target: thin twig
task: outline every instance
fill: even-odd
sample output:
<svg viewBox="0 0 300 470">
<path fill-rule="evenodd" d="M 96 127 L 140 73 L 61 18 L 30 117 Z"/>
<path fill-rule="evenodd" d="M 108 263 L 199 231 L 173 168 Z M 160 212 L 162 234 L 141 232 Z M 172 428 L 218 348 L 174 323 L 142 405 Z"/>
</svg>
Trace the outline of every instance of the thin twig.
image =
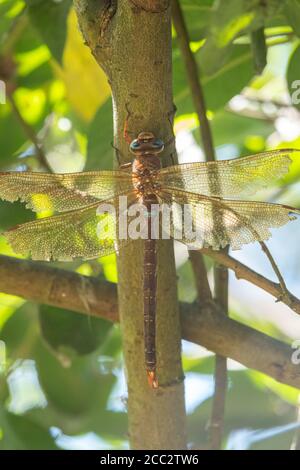
<svg viewBox="0 0 300 470">
<path fill-rule="evenodd" d="M 300 315 L 300 300 L 289 291 L 287 289 L 288 299 L 282 295 L 283 293 L 281 285 L 268 279 L 237 260 L 229 255 L 226 254 L 221 251 L 214 250 L 207 248 L 201 249 L 202 254 L 206 255 L 230 269 L 234 271 L 237 279 L 243 279 L 260 288 L 271 295 L 291 308 L 296 313 Z"/>
<path fill-rule="evenodd" d="M 205 100 L 199 77 L 199 72 L 195 57 L 190 48 L 190 42 L 188 33 L 181 8 L 178 0 L 172 0 L 172 17 L 177 36 L 177 40 L 181 51 L 187 74 L 187 78 L 192 94 L 194 106 L 200 122 L 200 128 L 204 151 L 208 161 L 213 161 L 215 157 L 212 135 L 210 126 L 207 118 Z"/>
<path fill-rule="evenodd" d="M 227 367 L 227 360 L 225 356 L 216 355 L 215 362 L 215 370 L 214 374 L 215 382 L 215 386 L 212 409 L 210 423 L 209 422 L 210 440 L 210 445 L 212 450 L 217 450 L 221 449 L 224 424 L 225 406 L 228 380 Z M 222 312 L 228 317 L 228 269 L 217 262 L 214 267 L 215 293 L 216 302 L 220 307 Z M 224 253 L 228 253 L 228 249 L 224 249 Z"/>
<path fill-rule="evenodd" d="M 189 253 L 189 257 L 192 267 L 194 275 L 196 286 L 197 292 L 197 296 L 200 302 L 203 303 L 214 300 L 212 294 L 208 280 L 204 259 L 201 253 L 190 249 Z"/>
<path fill-rule="evenodd" d="M 52 172 L 52 169 L 48 161 L 36 134 L 33 128 L 26 122 L 21 114 L 12 94 L 13 93 L 8 93 L 7 98 L 11 106 L 13 112 L 23 130 L 25 134 L 32 143 L 35 149 L 37 156 L 39 159 L 41 164 L 50 172 Z"/>
<path fill-rule="evenodd" d="M 204 150 L 206 161 L 213 161 L 216 159 L 211 128 L 208 120 L 205 99 L 202 87 L 197 64 L 193 53 L 190 48 L 190 42 L 187 28 L 185 23 L 183 14 L 178 0 L 173 0 L 173 21 L 177 35 L 177 39 L 180 47 L 185 66 L 195 108 L 200 124 L 200 132 Z M 227 362 L 225 357 L 216 356 L 215 369 L 215 387 L 210 426 L 210 442 L 212 449 L 221 449 L 224 416 L 227 385 Z M 228 270 L 223 267 L 215 266 L 214 274 L 216 302 L 219 304 L 225 314 L 228 315 Z M 198 294 L 207 298 L 211 297 L 211 293 L 209 287 L 203 259 L 198 256 L 198 268 L 195 261 L 197 254 L 193 253 L 191 259 L 197 286 Z"/>
<path fill-rule="evenodd" d="M 12 53 L 14 47 L 17 42 L 24 31 L 29 22 L 28 14 L 26 16 L 26 5 L 24 5 L 22 11 L 15 17 L 9 30 L 3 42 L 1 49 L 1 53 L 5 56 Z"/>
<path fill-rule="evenodd" d="M 282 292 L 282 296 L 285 300 L 286 305 L 290 305 L 291 302 L 290 295 L 283 277 L 271 253 L 267 246 L 264 242 L 260 241 L 259 240 L 260 247 L 261 245 L 262 250 L 266 255 L 272 267 L 272 268 L 276 275 L 278 279 Z M 281 301 L 281 298 L 277 299 Z"/>
</svg>

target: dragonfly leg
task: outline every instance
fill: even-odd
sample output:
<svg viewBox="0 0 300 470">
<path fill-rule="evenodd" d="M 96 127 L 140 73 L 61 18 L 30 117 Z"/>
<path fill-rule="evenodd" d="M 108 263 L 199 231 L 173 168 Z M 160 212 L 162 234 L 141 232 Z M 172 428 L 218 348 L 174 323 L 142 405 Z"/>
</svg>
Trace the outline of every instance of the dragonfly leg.
<svg viewBox="0 0 300 470">
<path fill-rule="evenodd" d="M 112 148 L 115 150 L 116 154 L 116 158 L 118 162 L 119 169 L 127 169 L 131 167 L 132 166 L 132 162 L 128 162 L 124 163 L 121 162 L 121 159 L 124 160 L 124 158 L 120 150 L 112 143 L 111 144 Z"/>
<path fill-rule="evenodd" d="M 168 120 L 170 124 L 172 131 L 173 133 L 173 125 L 174 117 L 177 111 L 177 108 L 175 104 L 173 102 L 173 106 L 172 110 L 167 113 Z"/>
<path fill-rule="evenodd" d="M 173 166 L 174 165 L 176 164 L 173 152 L 171 152 L 170 156 L 169 156 L 171 160 Z"/>
<path fill-rule="evenodd" d="M 118 166 L 120 167 L 121 165 L 121 161 L 120 157 L 121 153 L 119 149 L 111 142 L 111 146 L 115 151 L 116 158 L 118 162 Z"/>
<path fill-rule="evenodd" d="M 126 162 L 128 163 L 124 163 L 119 166 L 119 167 L 121 170 L 125 170 L 129 168 L 131 168 L 132 164 L 131 162 Z"/>
<path fill-rule="evenodd" d="M 172 110 L 167 113 L 168 122 L 169 122 L 171 129 L 172 136 L 165 144 L 165 148 L 174 143 L 175 139 L 173 125 L 174 116 L 177 110 L 177 109 L 174 103 L 173 106 Z M 174 165 L 176 164 L 173 152 L 169 155 L 170 160 L 171 158 L 172 165 Z"/>
</svg>

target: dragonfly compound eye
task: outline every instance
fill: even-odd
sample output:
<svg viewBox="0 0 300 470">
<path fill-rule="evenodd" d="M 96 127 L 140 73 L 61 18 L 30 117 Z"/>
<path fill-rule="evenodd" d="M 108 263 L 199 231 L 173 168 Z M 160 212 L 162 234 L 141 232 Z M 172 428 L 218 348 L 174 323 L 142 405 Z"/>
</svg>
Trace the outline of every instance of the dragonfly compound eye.
<svg viewBox="0 0 300 470">
<path fill-rule="evenodd" d="M 162 140 L 160 139 L 156 139 L 153 143 L 153 148 L 154 146 L 155 150 L 161 152 L 164 148 L 164 144 Z"/>
</svg>

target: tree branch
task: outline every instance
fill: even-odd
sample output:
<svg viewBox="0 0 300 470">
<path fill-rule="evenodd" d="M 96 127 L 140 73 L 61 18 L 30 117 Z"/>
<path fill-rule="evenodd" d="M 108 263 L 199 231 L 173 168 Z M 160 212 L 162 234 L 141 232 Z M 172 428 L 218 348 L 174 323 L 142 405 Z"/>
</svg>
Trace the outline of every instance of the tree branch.
<svg viewBox="0 0 300 470">
<path fill-rule="evenodd" d="M 228 382 L 227 365 L 227 358 L 222 355 L 216 355 L 215 362 L 215 371 L 214 375 L 215 381 L 215 386 L 212 409 L 210 423 L 209 422 L 210 440 L 210 446 L 212 450 L 220 450 L 222 446 L 222 440 L 224 424 L 225 408 Z M 229 280 L 228 269 L 217 262 L 214 267 L 215 297 L 216 304 L 219 306 L 224 315 L 228 316 L 228 282 Z M 223 253 L 228 253 L 227 247 L 225 248 Z"/>
<path fill-rule="evenodd" d="M 116 289 L 114 284 L 104 281 L 99 282 L 96 277 L 89 277 L 80 275 L 74 272 L 52 267 L 45 263 L 36 262 L 29 260 L 23 260 L 16 258 L 0 255 L 0 290 L 4 293 L 21 297 L 28 300 L 68 309 L 89 315 L 101 317 L 114 322 L 118 321 L 118 311 Z"/>
<path fill-rule="evenodd" d="M 182 337 L 187 340 L 203 346 L 221 356 L 229 357 L 248 367 L 264 373 L 280 382 L 299 388 L 300 386 L 300 371 L 299 366 L 293 364 L 291 360 L 291 355 L 293 351 L 289 345 L 229 318 L 221 314 L 216 308 L 211 305 L 202 306 L 200 316 L 196 305 L 185 304 L 181 306 L 182 332 Z"/>
<path fill-rule="evenodd" d="M 292 364 L 291 355 L 293 351 L 289 345 L 229 318 L 221 314 L 219 309 L 214 302 L 208 302 L 203 305 L 180 303 L 180 311 L 182 338 L 200 345 L 220 355 L 229 357 L 241 363 L 247 367 L 255 369 L 272 377 L 278 381 L 300 389 L 300 371 L 299 366 Z M 29 300 L 62 308 L 70 309 L 83 314 L 99 317 L 116 322 L 118 317 L 117 288 L 114 284 L 68 271 L 51 267 L 45 264 L 3 256 L 0 256 L 0 278 L 1 292 L 22 297 Z"/>
</svg>

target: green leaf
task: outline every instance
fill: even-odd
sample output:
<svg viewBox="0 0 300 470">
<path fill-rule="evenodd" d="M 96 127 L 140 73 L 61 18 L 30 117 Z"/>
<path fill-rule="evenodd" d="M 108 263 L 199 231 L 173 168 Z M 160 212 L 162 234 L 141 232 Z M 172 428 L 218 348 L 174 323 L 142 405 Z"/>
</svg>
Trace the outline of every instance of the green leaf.
<svg viewBox="0 0 300 470">
<path fill-rule="evenodd" d="M 1 335 L 0 339 L 4 341 L 9 358 L 13 360 L 18 359 L 24 359 L 33 358 L 34 356 L 35 339 L 39 334 L 37 326 L 37 309 L 36 305 L 29 302 L 26 302 L 13 313 L 5 323 L 1 331 Z M 28 342 L 28 337 L 31 340 Z"/>
<path fill-rule="evenodd" d="M 189 33 L 189 37 L 191 41 L 198 41 L 204 38 L 206 34 L 208 26 L 210 22 L 214 0 L 182 0 L 180 4 L 184 14 L 185 20 Z"/>
<path fill-rule="evenodd" d="M 85 170 L 104 169 L 111 169 L 113 166 L 113 157 L 114 151 L 112 146 L 113 136 L 113 127 L 112 104 L 111 99 L 108 99 L 99 109 L 90 125 L 88 132 L 88 141 L 87 160 Z"/>
<path fill-rule="evenodd" d="M 12 203 L 5 201 L 0 200 L 0 230 L 3 231 L 8 229 L 18 224 L 24 223 L 34 219 L 35 217 L 32 211 L 26 209 L 23 204 L 18 202 Z"/>
<path fill-rule="evenodd" d="M 291 56 L 290 59 L 287 71 L 287 75 L 288 87 L 292 102 L 294 106 L 298 109 L 300 109 L 300 46 L 295 49 L 295 50 Z"/>
<path fill-rule="evenodd" d="M 231 54 L 223 68 L 211 76 L 206 76 L 201 65 L 199 51 L 196 54 L 197 61 L 203 71 L 202 77 L 200 76 L 204 90 L 207 108 L 210 110 L 215 111 L 223 107 L 232 97 L 241 92 L 244 87 L 248 84 L 253 75 L 252 56 L 249 45 L 234 45 L 232 49 Z M 178 50 L 175 50 L 173 63 L 174 71 L 174 91 L 175 101 L 178 111 L 178 115 L 192 113 L 194 110 L 189 88 L 186 79 L 186 75 L 182 61 Z"/>
<path fill-rule="evenodd" d="M 251 32 L 263 27 L 265 20 L 275 14 L 280 8 L 281 4 L 280 0 L 274 0 L 264 3 L 253 0 L 249 0 L 241 2 L 240 0 L 219 0 L 215 5 L 214 12 L 212 16 L 207 40 L 200 52 L 201 61 L 203 69 L 207 75 L 213 74 L 225 64 L 230 53 L 234 40 L 243 34 Z"/>
<path fill-rule="evenodd" d="M 89 354 L 97 349 L 105 340 L 109 331 L 112 327 L 111 323 L 102 319 L 90 318 L 75 312 L 45 305 L 41 305 L 39 313 L 40 324 L 43 337 L 50 346 L 59 353 L 68 354 L 68 350 L 70 349 L 80 355 Z"/>
<path fill-rule="evenodd" d="M 0 16 L 1 20 L 0 25 L 0 48 L 8 37 L 8 33 L 17 16 L 21 13 L 24 7 L 24 2 L 21 0 L 3 0 L 0 4 Z"/>
<path fill-rule="evenodd" d="M 126 440 L 128 433 L 128 418 L 127 413 L 121 412 L 116 412 L 103 410 L 99 416 L 95 415 L 91 425 L 93 431 L 101 436 L 106 437 L 112 437 L 115 439 L 119 439 Z"/>
<path fill-rule="evenodd" d="M 61 63 L 66 38 L 67 18 L 72 3 L 71 0 L 61 0 L 59 3 L 52 0 L 26 0 L 29 16 L 32 23 L 34 25 L 49 48 L 54 58 Z"/>
<path fill-rule="evenodd" d="M 216 146 L 220 146 L 226 144 L 234 144 L 238 146 L 245 146 L 246 140 L 250 137 L 263 137 L 265 138 L 271 134 L 274 130 L 273 124 L 268 121 L 263 121 L 259 119 L 256 119 L 243 116 L 227 111 L 221 110 L 215 114 L 211 122 L 214 140 Z M 199 140 L 199 132 L 195 132 L 195 138 Z"/>
<path fill-rule="evenodd" d="M 284 3 L 284 9 L 286 17 L 287 18 L 295 33 L 300 37 L 300 0 L 286 0 Z"/>
<path fill-rule="evenodd" d="M 36 408 L 26 411 L 26 417 L 45 429 L 55 426 L 61 429 L 65 433 L 71 435 L 92 431 L 105 433 L 108 429 L 114 434 L 113 425 L 110 421 L 110 414 L 106 411 L 107 403 L 116 381 L 114 373 L 116 362 L 115 358 L 111 361 L 101 357 L 98 353 L 87 356 L 74 357 L 70 359 L 65 359 L 54 354 L 41 339 L 36 314 L 37 306 L 27 302 L 12 315 L 3 326 L 0 339 L 5 342 L 8 362 L 12 365 L 18 366 L 23 358 L 35 360 L 39 383 L 48 401 L 46 408 Z M 124 425 L 127 416 L 123 413 L 119 415 L 113 413 L 113 421 L 123 420 L 122 429 L 115 429 L 115 433 L 119 437 L 121 431 L 125 436 Z M 113 354 L 117 354 L 120 349 L 120 338 L 118 333 L 117 344 L 110 349 Z M 109 343 L 108 337 L 100 354 L 111 354 L 105 345 Z M 22 376 L 20 376 L 20 387 L 26 386 L 26 382 L 22 384 Z M 2 397 L 5 392 L 4 387 L 0 383 Z M 0 418 L 0 429 L 2 423 Z"/>
<path fill-rule="evenodd" d="M 38 342 L 35 352 L 35 357 L 39 380 L 48 401 L 58 413 L 65 413 L 72 416 L 84 415 L 92 420 L 92 415 L 105 407 L 113 386 L 116 380 L 114 375 L 110 372 L 101 373 L 97 357 L 93 356 L 88 356 L 74 357 L 71 362 L 61 362 L 42 344 Z"/>
<path fill-rule="evenodd" d="M 238 0 L 230 0 L 225 2 L 221 0 L 218 3 L 211 20 L 209 31 L 209 35 L 206 42 L 200 51 L 200 56 L 202 70 L 205 75 L 211 75 L 224 66 L 230 53 L 233 41 L 242 31 L 246 30 L 255 21 L 255 12 L 246 6 L 246 3 Z"/>
<path fill-rule="evenodd" d="M 253 55 L 254 63 L 254 67 L 257 74 L 262 74 L 263 71 L 267 63 L 267 51 L 265 35 L 264 31 L 264 27 L 261 27 L 251 33 L 251 40 Z"/>
<path fill-rule="evenodd" d="M 12 155 L 17 152 L 24 143 L 26 141 L 26 137 L 23 131 L 20 127 L 16 118 L 12 113 L 9 108 L 8 104 L 5 105 L 0 105 L 0 123 L 1 121 L 0 130 L 0 167 L 4 168 L 3 167 L 8 164 L 14 163 L 15 159 Z"/>
<path fill-rule="evenodd" d="M 276 395 L 261 389 L 249 376 L 249 370 L 241 370 L 239 371 L 229 371 L 229 384 L 227 392 L 226 409 L 225 436 L 228 437 L 231 433 L 240 429 L 254 429 L 278 426 L 285 424 L 294 419 L 294 408 L 286 406 L 285 411 L 280 414 L 273 411 L 279 403 Z M 205 430 L 202 433 L 202 437 L 199 433 L 199 428 L 204 430 L 211 414 L 212 398 L 210 397 L 195 410 L 188 420 L 190 442 L 197 442 L 201 439 L 206 440 Z M 210 359 L 204 361 L 208 366 L 210 363 Z"/>
</svg>

